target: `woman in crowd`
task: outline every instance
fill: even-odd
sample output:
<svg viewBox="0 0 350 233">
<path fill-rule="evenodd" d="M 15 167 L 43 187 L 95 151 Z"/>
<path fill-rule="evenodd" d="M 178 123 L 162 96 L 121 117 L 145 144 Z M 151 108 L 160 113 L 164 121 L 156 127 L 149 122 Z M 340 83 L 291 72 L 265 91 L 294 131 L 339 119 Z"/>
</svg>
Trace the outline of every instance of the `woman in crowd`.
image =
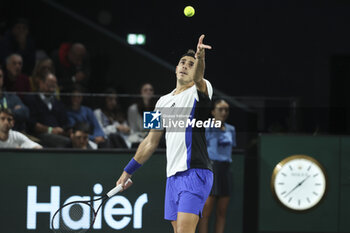
<svg viewBox="0 0 350 233">
<path fill-rule="evenodd" d="M 128 121 L 131 131 L 130 141 L 134 144 L 136 145 L 140 143 L 144 138 L 146 135 L 148 131 L 146 131 L 143 127 L 143 112 L 146 111 L 153 111 L 155 106 L 154 91 L 153 87 L 150 83 L 146 83 L 141 86 L 140 90 L 141 98 L 138 98 L 138 101 L 130 106 L 128 109 Z"/>
<path fill-rule="evenodd" d="M 125 114 L 123 113 L 118 100 L 116 91 L 112 88 L 110 88 L 105 91 L 106 96 L 104 96 L 102 101 L 101 108 L 95 110 L 94 113 L 101 127 L 104 132 L 109 138 L 111 145 L 116 148 L 131 148 L 131 143 L 128 139 L 130 135 L 130 129 L 126 120 Z"/>
</svg>

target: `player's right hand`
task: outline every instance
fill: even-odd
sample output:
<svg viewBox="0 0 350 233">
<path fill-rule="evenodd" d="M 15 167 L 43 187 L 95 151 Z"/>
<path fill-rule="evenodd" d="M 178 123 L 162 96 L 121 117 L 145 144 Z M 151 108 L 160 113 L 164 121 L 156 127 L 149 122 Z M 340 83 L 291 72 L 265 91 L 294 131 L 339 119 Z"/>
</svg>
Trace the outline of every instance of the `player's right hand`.
<svg viewBox="0 0 350 233">
<path fill-rule="evenodd" d="M 123 190 L 125 190 L 130 187 L 133 183 L 130 178 L 131 178 L 131 175 L 124 171 L 123 172 L 122 174 L 116 183 L 116 187 L 117 186 L 120 184 L 122 184 Z M 129 182 L 126 181 L 130 180 L 129 181 Z"/>
</svg>

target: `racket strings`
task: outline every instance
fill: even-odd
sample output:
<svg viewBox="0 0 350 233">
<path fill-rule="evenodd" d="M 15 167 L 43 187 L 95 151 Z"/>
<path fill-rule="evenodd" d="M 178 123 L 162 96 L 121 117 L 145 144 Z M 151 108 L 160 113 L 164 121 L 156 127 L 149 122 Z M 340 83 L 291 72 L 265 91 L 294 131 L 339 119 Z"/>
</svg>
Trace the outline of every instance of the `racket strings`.
<svg viewBox="0 0 350 233">
<path fill-rule="evenodd" d="M 94 209 L 90 204 L 81 202 L 82 203 L 73 203 L 65 206 L 60 209 L 55 215 L 53 221 L 53 225 L 52 227 L 55 233 L 69 233 L 73 232 L 78 233 L 83 233 L 87 231 L 92 225 L 94 221 L 95 215 Z"/>
</svg>

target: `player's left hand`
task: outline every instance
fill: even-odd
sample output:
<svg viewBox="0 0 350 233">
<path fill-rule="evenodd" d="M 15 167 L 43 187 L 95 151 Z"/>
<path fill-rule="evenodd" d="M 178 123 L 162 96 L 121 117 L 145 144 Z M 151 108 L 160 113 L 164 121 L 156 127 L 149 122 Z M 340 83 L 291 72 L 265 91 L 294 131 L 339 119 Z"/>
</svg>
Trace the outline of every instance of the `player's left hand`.
<svg viewBox="0 0 350 233">
<path fill-rule="evenodd" d="M 213 48 L 209 45 L 203 44 L 203 40 L 205 36 L 203 33 L 199 38 L 198 42 L 197 47 L 196 55 L 195 55 L 197 59 L 204 57 L 205 53 L 205 49 L 211 49 Z"/>
</svg>

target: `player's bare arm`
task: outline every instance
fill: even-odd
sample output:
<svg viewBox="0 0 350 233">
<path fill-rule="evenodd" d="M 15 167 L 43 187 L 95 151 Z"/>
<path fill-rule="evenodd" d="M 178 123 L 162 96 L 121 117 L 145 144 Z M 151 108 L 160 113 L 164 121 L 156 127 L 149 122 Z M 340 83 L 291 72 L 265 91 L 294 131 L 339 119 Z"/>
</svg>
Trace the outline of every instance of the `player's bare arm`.
<svg viewBox="0 0 350 233">
<path fill-rule="evenodd" d="M 208 93 L 205 81 L 204 80 L 205 60 L 205 49 L 211 49 L 212 47 L 203 43 L 203 38 L 204 40 L 205 35 L 201 35 L 198 41 L 196 55 L 195 53 L 196 59 L 194 66 L 194 73 L 193 80 L 198 90 L 208 95 Z"/>
<path fill-rule="evenodd" d="M 134 158 L 138 163 L 143 164 L 150 158 L 153 153 L 157 148 L 161 138 L 163 134 L 163 131 L 161 130 L 154 130 L 152 129 L 146 137 L 140 144 L 134 157 Z"/>
<path fill-rule="evenodd" d="M 146 137 L 140 144 L 133 159 L 138 163 L 142 165 L 143 164 L 150 158 L 153 153 L 157 148 L 161 138 L 163 134 L 163 131 L 158 130 L 154 130 L 152 129 Z M 128 172 L 124 171 L 123 172 L 121 176 L 116 183 L 117 185 L 121 183 L 123 184 L 123 188 L 124 190 L 131 186 L 132 182 L 129 183 L 125 185 L 126 181 L 133 175 L 126 173 Z"/>
</svg>

